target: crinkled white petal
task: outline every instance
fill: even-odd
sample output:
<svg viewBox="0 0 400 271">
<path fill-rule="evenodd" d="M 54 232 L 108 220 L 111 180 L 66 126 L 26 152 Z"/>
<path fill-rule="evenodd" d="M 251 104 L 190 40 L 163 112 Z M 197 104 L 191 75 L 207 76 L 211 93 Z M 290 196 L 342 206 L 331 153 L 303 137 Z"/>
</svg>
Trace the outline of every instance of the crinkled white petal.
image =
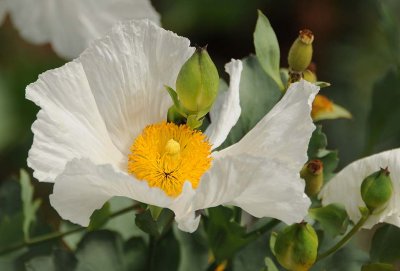
<svg viewBox="0 0 400 271">
<path fill-rule="evenodd" d="M 110 30 L 113 25 L 119 21 L 133 19 L 141 19 L 148 18 L 159 24 L 159 16 L 152 6 L 150 0 L 72 0 L 64 1 L 42 0 L 7 0 L 12 20 L 14 24 L 24 38 L 29 41 L 38 44 L 49 42 L 51 43 L 56 53 L 65 58 L 70 59 L 77 57 L 92 41 L 102 36 Z"/>
<path fill-rule="evenodd" d="M 126 158 L 119 152 L 111 141 L 103 120 L 99 112 L 81 64 L 77 62 L 71 62 L 60 68 L 49 71 L 39 76 L 38 81 L 27 86 L 26 98 L 33 101 L 41 108 L 32 127 L 34 135 L 33 144 L 29 152 L 28 164 L 34 171 L 34 176 L 40 181 L 54 181 L 55 177 L 63 171 L 66 163 L 73 158 L 90 157 L 97 164 L 108 163 L 116 166 L 121 165 Z"/>
<path fill-rule="evenodd" d="M 113 29 L 111 34 L 102 39 L 95 42 L 83 53 L 79 59 L 81 61 L 101 114 L 111 135 L 112 140 L 122 153 L 128 155 L 130 146 L 145 126 L 159 122 L 166 119 L 166 113 L 172 102 L 166 90 L 165 85 L 174 87 L 177 75 L 182 65 L 194 53 L 194 48 L 189 47 L 189 40 L 161 28 L 147 20 L 118 23 Z"/>
<path fill-rule="evenodd" d="M 115 196 L 129 197 L 138 201 L 162 207 L 167 207 L 171 205 L 171 198 L 167 196 L 162 190 L 155 188 L 150 188 L 146 181 L 139 181 L 127 174 L 114 169 L 111 165 L 96 165 L 87 159 L 74 159 L 68 163 L 64 172 L 57 177 L 54 186 L 53 193 L 50 197 L 51 205 L 55 208 L 62 218 L 84 226 L 88 226 L 92 213 L 103 206 L 105 202 Z"/>
<path fill-rule="evenodd" d="M 307 150 L 309 141 L 312 133 L 315 127 L 310 115 L 312 102 L 319 89 L 320 88 L 304 80 L 291 85 L 283 97 L 266 116 L 262 118 L 252 130 L 237 143 L 220 152 L 224 157 L 225 155 L 232 156 L 247 153 L 254 156 L 268 157 L 277 162 L 285 165 L 289 169 L 299 172 L 304 164 L 307 160 Z"/>
<path fill-rule="evenodd" d="M 240 207 L 254 216 L 259 217 L 273 217 L 281 220 L 288 224 L 299 222 L 306 216 L 310 202 L 309 198 L 304 194 L 304 181 L 301 180 L 298 173 L 292 170 L 285 165 L 273 160 L 273 158 L 263 158 L 244 154 L 237 156 L 227 156 L 221 157 L 217 152 L 214 156 L 213 166 L 208 173 L 204 175 L 199 186 L 196 191 L 196 197 L 194 203 L 196 209 L 208 208 L 224 204 L 235 205 Z"/>
<path fill-rule="evenodd" d="M 255 172 L 248 177 L 250 179 L 242 189 L 242 193 L 229 204 L 238 206 L 255 217 L 271 217 L 276 218 L 288 224 L 297 223 L 301 222 L 308 212 L 308 209 L 311 203 L 310 199 L 304 194 L 304 181 L 300 178 L 299 174 L 280 162 L 275 161 L 271 159 L 264 159 L 254 163 L 249 163 L 248 168 L 248 172 Z"/>
<path fill-rule="evenodd" d="M 377 154 L 355 161 L 346 167 L 333 178 L 329 182 L 323 189 L 320 194 L 323 205 L 327 205 L 331 203 L 340 203 L 344 205 L 349 216 L 353 222 L 357 222 L 361 216 L 358 208 L 365 205 L 361 197 L 361 183 L 366 177 L 382 168 L 388 167 L 393 185 L 393 195 L 384 211 L 372 215 L 367 221 L 363 228 L 372 228 L 376 223 L 384 222 L 392 224 L 400 227 L 400 149 L 395 149 Z"/>
<path fill-rule="evenodd" d="M 1 25 L 2 24 L 6 14 L 7 10 L 7 0 L 0 0 L 0 27 Z"/>
<path fill-rule="evenodd" d="M 228 90 L 220 90 L 217 98 L 210 112 L 211 123 L 205 132 L 209 140 L 212 145 L 212 149 L 215 149 L 223 143 L 228 135 L 231 129 L 239 119 L 241 111 L 239 95 L 239 89 L 241 74 L 243 66 L 241 61 L 232 59 L 229 63 L 225 65 L 225 70 L 230 76 L 230 82 Z"/>
</svg>

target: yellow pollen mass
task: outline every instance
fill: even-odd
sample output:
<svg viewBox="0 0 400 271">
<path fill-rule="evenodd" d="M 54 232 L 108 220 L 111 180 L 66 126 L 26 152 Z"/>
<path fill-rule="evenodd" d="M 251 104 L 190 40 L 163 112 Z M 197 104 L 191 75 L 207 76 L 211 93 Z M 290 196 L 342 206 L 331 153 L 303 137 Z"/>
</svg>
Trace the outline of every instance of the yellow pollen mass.
<svg viewBox="0 0 400 271">
<path fill-rule="evenodd" d="M 205 135 L 198 131 L 191 130 L 187 125 L 177 125 L 173 123 L 163 122 L 147 126 L 135 140 L 133 144 L 130 148 L 131 152 L 128 157 L 128 172 L 140 180 L 147 181 L 150 187 L 157 187 L 163 190 L 168 196 L 175 197 L 179 195 L 182 191 L 183 185 L 187 180 L 191 183 L 193 188 L 198 188 L 201 176 L 211 167 L 211 146 L 206 139 Z"/>
</svg>

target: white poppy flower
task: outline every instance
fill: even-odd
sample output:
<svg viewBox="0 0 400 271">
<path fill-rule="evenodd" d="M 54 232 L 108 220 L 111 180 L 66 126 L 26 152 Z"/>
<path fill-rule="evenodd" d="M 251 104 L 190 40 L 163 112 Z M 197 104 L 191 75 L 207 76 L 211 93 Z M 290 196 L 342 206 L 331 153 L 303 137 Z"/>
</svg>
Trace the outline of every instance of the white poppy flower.
<svg viewBox="0 0 400 271">
<path fill-rule="evenodd" d="M 171 209 L 180 229 L 191 232 L 197 228 L 200 218 L 195 216 L 195 210 L 226 204 L 239 206 L 256 217 L 270 216 L 280 219 L 287 223 L 299 222 L 306 215 L 310 202 L 303 192 L 304 184 L 298 173 L 307 159 L 306 150 L 314 126 L 310 117 L 311 103 L 319 88 L 304 81 L 292 85 L 279 103 L 238 143 L 218 152 L 210 152 L 223 142 L 240 115 L 239 90 L 242 62 L 234 59 L 225 68 L 230 77 L 230 85 L 227 91 L 221 92 L 210 114 L 212 122 L 205 133 L 195 132 L 186 127 L 165 122 L 167 111 L 172 102 L 164 86 L 168 85 L 174 87 L 178 73 L 183 64 L 194 52 L 187 39 L 165 30 L 147 20 L 120 23 L 114 27 L 110 35 L 93 43 L 79 58 L 60 68 L 42 74 L 38 81 L 28 86 L 26 97 L 42 107 L 33 126 L 34 140 L 27 163 L 34 171 L 34 175 L 38 180 L 55 183 L 51 203 L 63 218 L 87 227 L 92 213 L 113 196 L 122 196 L 153 205 Z"/>
<path fill-rule="evenodd" d="M 39 0 L 0 0 L 0 20 L 1 18 L 1 8 L 7 4 L 7 8 L 10 13 L 12 22 L 19 31 L 23 38 L 35 44 L 51 43 L 52 46 L 57 54 L 67 59 L 71 59 L 76 57 L 88 47 L 89 43 L 105 34 L 111 30 L 112 25 L 121 20 L 139 19 L 143 19 L 147 18 L 155 22 L 159 23 L 159 16 L 152 6 L 150 0 Z"/>
<path fill-rule="evenodd" d="M 331 203 L 340 203 L 344 205 L 349 216 L 353 222 L 357 222 L 362 217 L 358 208 L 365 205 L 361 197 L 361 183 L 366 177 L 382 168 L 388 167 L 393 185 L 393 194 L 386 207 L 383 211 L 371 215 L 366 222 L 363 227 L 369 229 L 378 223 L 385 222 L 400 227 L 400 149 L 394 149 L 370 156 L 356 161 L 347 166 L 332 179 L 328 183 L 323 189 L 320 194 L 323 205 L 327 205 Z"/>
</svg>

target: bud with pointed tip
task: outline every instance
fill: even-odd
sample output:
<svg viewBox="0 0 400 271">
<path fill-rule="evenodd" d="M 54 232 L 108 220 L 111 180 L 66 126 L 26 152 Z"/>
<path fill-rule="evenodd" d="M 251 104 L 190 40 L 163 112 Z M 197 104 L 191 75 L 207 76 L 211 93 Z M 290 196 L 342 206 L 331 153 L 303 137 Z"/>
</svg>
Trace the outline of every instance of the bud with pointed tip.
<svg viewBox="0 0 400 271">
<path fill-rule="evenodd" d="M 205 48 L 197 48 L 195 52 L 183 65 L 178 75 L 176 83 L 176 92 L 181 106 L 188 115 L 195 115 L 199 119 L 208 113 L 216 98 L 218 93 L 219 77 L 217 69 L 210 57 Z"/>
<path fill-rule="evenodd" d="M 309 224 L 305 223 L 294 224 L 285 228 L 282 232 L 278 234 L 276 240 L 274 248 L 275 254 L 279 263 L 288 270 L 295 271 L 306 271 L 310 269 L 316 260 L 317 256 L 318 242 L 318 238 L 314 229 Z"/>
<path fill-rule="evenodd" d="M 307 164 L 306 163 L 300 173 L 300 177 L 304 179 L 306 184 L 305 189 L 305 193 L 310 197 L 314 196 L 319 193 L 323 184 L 323 162 L 320 160 L 317 159 L 309 161 Z"/>
<path fill-rule="evenodd" d="M 363 181 L 361 187 L 361 195 L 364 202 L 372 214 L 375 211 L 379 211 L 385 207 L 389 201 L 391 197 L 393 192 L 393 188 L 389 170 L 386 167 L 385 169 L 381 168 L 381 169 L 377 171 L 366 177 Z"/>
<path fill-rule="evenodd" d="M 297 72 L 303 72 L 310 65 L 312 57 L 313 51 L 312 43 L 314 39 L 313 33 L 309 29 L 305 29 L 300 31 L 299 36 L 294 42 L 291 47 L 289 51 L 288 58 L 288 63 L 291 70 Z"/>
</svg>

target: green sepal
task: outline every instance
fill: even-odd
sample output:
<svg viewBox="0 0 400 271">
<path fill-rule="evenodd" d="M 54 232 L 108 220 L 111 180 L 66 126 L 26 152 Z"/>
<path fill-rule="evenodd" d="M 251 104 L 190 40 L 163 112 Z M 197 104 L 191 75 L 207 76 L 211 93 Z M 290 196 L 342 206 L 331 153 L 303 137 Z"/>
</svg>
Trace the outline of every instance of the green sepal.
<svg viewBox="0 0 400 271">
<path fill-rule="evenodd" d="M 323 207 L 315 208 L 310 208 L 309 213 L 310 217 L 319 222 L 324 230 L 329 234 L 333 236 L 341 235 L 345 233 L 349 224 L 349 218 L 346 211 L 343 206 L 339 204 L 333 203 Z"/>
<path fill-rule="evenodd" d="M 166 85 L 163 87 L 165 87 L 169 94 L 173 102 L 178 113 L 180 113 L 182 116 L 187 117 L 187 114 L 180 104 L 178 96 L 175 90 L 172 88 Z"/>
<path fill-rule="evenodd" d="M 149 234 L 157 238 L 158 238 L 165 234 L 169 229 L 172 223 L 174 217 L 174 213 L 171 210 L 164 208 L 155 221 L 153 217 L 150 210 L 148 208 L 145 212 L 136 215 L 135 223 L 140 229 Z"/>
</svg>

